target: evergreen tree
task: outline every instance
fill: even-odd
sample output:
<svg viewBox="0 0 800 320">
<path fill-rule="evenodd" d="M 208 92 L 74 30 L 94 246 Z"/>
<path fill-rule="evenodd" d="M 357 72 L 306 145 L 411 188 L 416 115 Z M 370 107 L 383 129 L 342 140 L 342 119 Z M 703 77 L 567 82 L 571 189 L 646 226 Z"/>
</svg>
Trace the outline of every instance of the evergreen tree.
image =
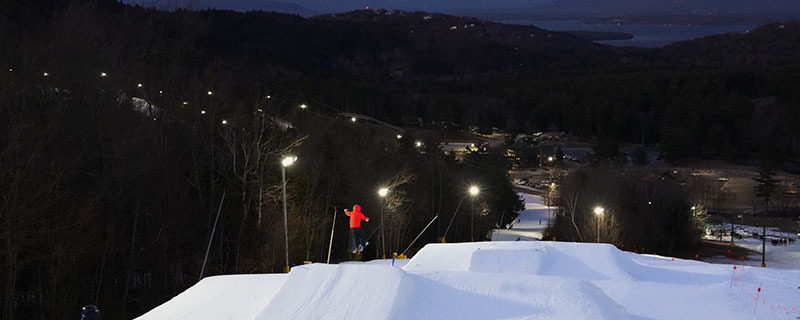
<svg viewBox="0 0 800 320">
<path fill-rule="evenodd" d="M 598 144 L 592 147 L 593 152 L 592 157 L 594 162 L 601 163 L 606 163 L 617 162 L 620 158 L 618 142 L 614 139 L 608 138 L 598 142 Z"/>
<path fill-rule="evenodd" d="M 646 166 L 649 162 L 648 158 L 647 153 L 641 146 L 637 146 L 634 150 L 632 154 L 632 163 L 638 166 Z"/>
<path fill-rule="evenodd" d="M 777 181 L 775 178 L 776 173 L 775 173 L 771 162 L 766 161 L 762 163 L 758 177 L 753 179 L 758 183 L 754 188 L 754 193 L 755 197 L 763 199 L 765 207 L 765 214 L 768 209 L 769 201 L 773 194 L 777 186 Z"/>
<path fill-rule="evenodd" d="M 556 151 L 555 156 L 555 166 L 561 168 L 565 166 L 564 155 L 562 148 L 559 146 Z"/>
</svg>

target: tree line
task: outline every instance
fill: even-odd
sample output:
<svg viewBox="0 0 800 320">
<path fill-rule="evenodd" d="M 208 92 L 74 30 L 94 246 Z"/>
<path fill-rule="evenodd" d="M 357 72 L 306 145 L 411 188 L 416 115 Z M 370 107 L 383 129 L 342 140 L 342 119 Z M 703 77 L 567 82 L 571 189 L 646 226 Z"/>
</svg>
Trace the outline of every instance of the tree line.
<svg viewBox="0 0 800 320">
<path fill-rule="evenodd" d="M 281 272 L 284 264 L 280 161 L 287 154 L 297 155 L 299 161 L 287 170 L 289 264 L 325 261 L 331 228 L 336 228 L 331 262 L 350 260 L 347 220 L 341 209 L 360 203 L 371 220 L 366 231 L 373 233 L 383 224 L 386 244 L 374 237 L 364 260 L 403 251 L 434 216 L 448 223 L 472 183 L 484 190 L 468 210 L 459 210 L 447 241 L 482 240 L 494 226 L 509 220 L 523 206 L 506 180 L 507 165 L 502 154 L 489 150 L 466 155 L 463 162 L 443 153 L 433 139 L 417 147 L 413 135 L 401 139 L 381 126 L 338 120 L 289 76 L 284 82 L 278 74 L 244 81 L 232 68 L 243 61 L 195 51 L 196 31 L 188 20 L 166 26 L 161 20 L 127 16 L 114 5 L 76 2 L 54 11 L 42 11 L 17 2 L 3 2 L 1 35 L 9 41 L 0 47 L 0 64 L 10 67 L 0 73 L 0 200 L 0 276 L 3 319 L 45 319 L 75 316 L 83 305 L 96 303 L 107 318 L 134 318 L 197 283 L 220 200 L 225 195 L 205 274 Z M 437 224 L 422 235 L 410 252 L 441 237 L 445 227 Z M 390 187 L 389 196 L 382 201 L 376 194 L 378 187 Z M 305 113 L 295 107 L 303 101 L 312 106 Z M 167 37 L 173 30 L 182 30 L 173 38 Z M 333 227 L 334 207 L 339 216 Z"/>
</svg>

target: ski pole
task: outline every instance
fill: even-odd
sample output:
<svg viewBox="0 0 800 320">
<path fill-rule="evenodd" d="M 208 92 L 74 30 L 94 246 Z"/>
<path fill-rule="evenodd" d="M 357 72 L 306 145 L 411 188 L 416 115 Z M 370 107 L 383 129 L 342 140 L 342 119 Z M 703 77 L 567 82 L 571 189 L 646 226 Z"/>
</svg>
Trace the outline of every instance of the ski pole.
<svg viewBox="0 0 800 320">
<path fill-rule="evenodd" d="M 330 258 L 332 246 L 333 238 L 334 237 L 335 223 L 337 213 L 337 209 L 335 205 L 334 207 L 334 211 L 332 227 L 329 245 L 329 248 L 327 257 L 326 264 L 329 264 L 330 262 Z"/>
<path fill-rule="evenodd" d="M 221 211 L 221 210 L 224 200 L 226 194 L 226 190 L 224 189 L 223 193 L 215 220 L 212 230 L 207 248 L 204 259 L 199 280 L 202 280 L 210 249 L 213 239 L 218 221 Z"/>
<path fill-rule="evenodd" d="M 401 254 L 402 255 L 404 255 L 418 239 L 427 229 L 438 217 L 438 213 L 426 226 L 411 243 Z"/>
</svg>

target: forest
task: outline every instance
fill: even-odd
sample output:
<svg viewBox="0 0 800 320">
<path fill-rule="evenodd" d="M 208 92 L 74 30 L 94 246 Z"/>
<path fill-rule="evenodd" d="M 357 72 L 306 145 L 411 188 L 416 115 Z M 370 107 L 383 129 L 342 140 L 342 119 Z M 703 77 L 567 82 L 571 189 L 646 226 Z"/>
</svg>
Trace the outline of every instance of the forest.
<svg viewBox="0 0 800 320">
<path fill-rule="evenodd" d="M 340 119 L 341 112 L 362 114 L 399 126 L 405 116 L 513 132 L 562 131 L 599 142 L 657 144 L 671 162 L 694 156 L 741 157 L 770 152 L 788 161 L 797 158 L 800 92 L 800 23 L 767 25 L 746 35 L 721 35 L 650 50 L 596 45 L 569 34 L 521 26 L 506 26 L 470 18 L 418 12 L 367 10 L 308 18 L 277 13 L 216 11 L 160 11 L 103 0 L 0 0 L 0 227 L 0 293 L 3 319 L 44 319 L 70 317 L 86 304 L 97 304 L 110 319 L 136 317 L 198 282 L 208 239 L 219 208 L 220 218 L 204 275 L 282 271 L 284 265 L 281 157 L 296 154 L 298 163 L 286 169 L 290 264 L 325 260 L 335 207 L 338 213 L 331 261 L 350 260 L 343 209 L 359 203 L 373 220 L 366 225 L 373 237 L 364 259 L 402 252 L 433 217 L 440 216 L 413 248 L 439 239 L 453 220 L 447 242 L 481 240 L 493 227 L 509 222 L 523 206 L 507 179 L 509 165 L 501 150 L 476 150 L 459 159 L 442 153 L 435 138 L 421 141 L 374 124 Z M 466 195 L 472 184 L 482 189 L 475 199 Z M 385 244 L 372 233 L 383 223 Z M 385 200 L 376 195 L 382 186 L 391 189 Z"/>
</svg>

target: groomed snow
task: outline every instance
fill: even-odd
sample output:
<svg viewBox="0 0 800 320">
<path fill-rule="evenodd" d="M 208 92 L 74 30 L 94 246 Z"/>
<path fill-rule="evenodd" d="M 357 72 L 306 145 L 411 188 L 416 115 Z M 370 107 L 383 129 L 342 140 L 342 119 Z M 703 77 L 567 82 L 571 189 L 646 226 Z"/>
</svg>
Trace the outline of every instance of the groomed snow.
<svg viewBox="0 0 800 320">
<path fill-rule="evenodd" d="M 234 275 L 207 277 L 177 296 L 140 317 L 140 319 L 251 319 L 264 308 L 265 303 L 271 301 L 282 286 L 286 278 L 286 274 L 260 274 L 258 275 Z"/>
<path fill-rule="evenodd" d="M 525 205 L 525 209 L 521 212 L 516 220 L 510 225 L 503 229 L 497 229 L 492 232 L 492 241 L 530 241 L 542 239 L 545 230 L 548 224 L 548 217 L 558 208 L 545 206 L 543 200 L 540 196 L 524 193 L 517 193 L 523 198 Z"/>
<path fill-rule="evenodd" d="M 296 267 L 287 275 L 224 276 L 208 278 L 161 306 L 144 315 L 141 319 L 796 319 L 800 314 L 800 271 L 738 266 L 717 264 L 624 252 L 604 243 L 519 242 L 487 242 L 427 245 L 402 267 L 386 261 L 332 265 L 315 264 Z"/>
</svg>

